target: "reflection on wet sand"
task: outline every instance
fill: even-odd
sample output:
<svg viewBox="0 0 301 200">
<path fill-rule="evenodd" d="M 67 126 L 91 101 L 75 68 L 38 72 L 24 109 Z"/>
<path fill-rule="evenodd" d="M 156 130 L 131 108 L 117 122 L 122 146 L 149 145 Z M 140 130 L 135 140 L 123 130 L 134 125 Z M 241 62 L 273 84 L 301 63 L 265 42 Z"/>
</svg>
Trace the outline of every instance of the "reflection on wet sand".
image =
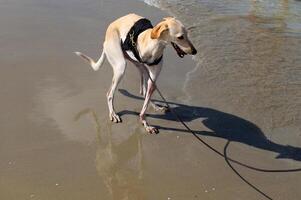
<svg viewBox="0 0 301 200">
<path fill-rule="evenodd" d="M 147 135 L 137 120 L 137 116 L 130 116 L 141 109 L 141 102 L 119 94 L 116 104 L 119 110 L 124 109 L 123 123 L 111 125 L 107 116 L 106 93 L 111 76 L 111 68 L 107 63 L 99 73 L 94 73 L 83 63 L 75 58 L 72 52 L 79 48 L 96 57 L 100 49 L 99 45 L 108 24 L 117 17 L 132 12 L 141 13 L 155 22 L 168 15 L 139 1 L 125 0 L 122 5 L 119 0 L 90 0 L 86 1 L 74 0 L 59 1 L 53 0 L 11 0 L 0 3 L 0 21 L 4 28 L 0 34 L 1 70 L 0 77 L 2 114 L 0 118 L 1 149 L 0 154 L 0 200 L 34 199 L 77 200 L 127 200 L 194 199 L 239 199 L 256 200 L 260 199 L 227 168 L 223 160 L 216 157 L 180 126 L 170 114 L 165 115 L 149 114 L 150 120 L 164 130 L 158 135 Z M 188 57 L 178 60 L 172 49 L 167 49 L 165 60 L 166 64 L 158 84 L 165 96 L 173 102 L 180 102 L 173 105 L 175 110 L 203 137 L 217 148 L 224 146 L 225 141 L 233 141 L 229 150 L 230 156 L 253 166 L 269 168 L 294 168 L 300 165 L 301 74 L 300 63 L 300 2 L 292 0 L 247 0 L 243 1 L 231 0 L 226 1 L 198 0 L 171 0 L 179 4 L 168 7 L 178 11 L 173 13 L 188 26 L 195 25 L 190 33 L 200 53 L 196 58 L 197 66 Z M 300 174 L 254 174 L 252 170 L 241 169 L 242 173 L 275 197 L 290 200 L 300 199 Z M 138 91 L 139 79 L 136 71 L 129 66 L 122 87 L 132 91 Z M 272 5 L 272 9 L 265 7 Z"/>
<path fill-rule="evenodd" d="M 116 145 L 112 139 L 112 127 L 108 124 L 101 124 L 95 111 L 91 109 L 84 109 L 76 115 L 75 119 L 76 121 L 85 115 L 89 115 L 95 123 L 97 138 L 96 167 L 98 174 L 103 180 L 113 200 L 138 200 L 145 199 L 145 195 L 143 189 L 143 165 L 142 142 L 142 136 L 138 131 L 134 131 L 126 140 Z"/>
</svg>

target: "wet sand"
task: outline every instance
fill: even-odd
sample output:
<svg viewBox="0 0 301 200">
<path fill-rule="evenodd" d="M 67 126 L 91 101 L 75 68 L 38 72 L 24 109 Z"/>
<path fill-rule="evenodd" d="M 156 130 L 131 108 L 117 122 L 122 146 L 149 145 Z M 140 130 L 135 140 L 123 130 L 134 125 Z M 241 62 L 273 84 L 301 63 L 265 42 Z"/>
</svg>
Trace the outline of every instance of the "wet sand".
<svg viewBox="0 0 301 200">
<path fill-rule="evenodd" d="M 107 25 L 116 18 L 132 12 L 148 17 L 155 23 L 168 14 L 138 1 L 128 0 L 122 2 L 117 0 L 103 1 L 89 0 L 84 2 L 79 0 L 71 1 L 26 0 L 21 2 L 14 0 L 0 2 L 0 23 L 2 27 L 0 34 L 0 61 L 1 65 L 0 82 L 1 99 L 0 132 L 0 199 L 15 200 L 25 199 L 42 200 L 72 200 L 127 199 L 131 200 L 176 199 L 180 200 L 193 199 L 241 199 L 256 200 L 264 198 L 239 179 L 227 165 L 225 161 L 209 150 L 179 124 L 171 114 L 164 115 L 156 113 L 150 108 L 148 112 L 148 121 L 161 129 L 158 135 L 147 135 L 138 121 L 137 114 L 142 106 L 142 100 L 139 96 L 139 77 L 136 68 L 129 63 L 124 80 L 120 84 L 120 90 L 116 95 L 116 108 L 122 116 L 123 124 L 114 124 L 109 121 L 105 95 L 111 81 L 112 71 L 107 61 L 100 71 L 95 72 L 71 52 L 80 50 L 95 58 L 99 55 L 101 45 Z M 167 48 L 164 67 L 158 81 L 159 87 L 174 108 L 199 135 L 222 152 L 227 149 L 229 156 L 249 165 L 268 169 L 301 167 L 300 147 L 294 146 L 290 147 L 278 142 L 267 140 L 264 133 L 255 123 L 240 116 L 227 113 L 222 108 L 206 107 L 199 102 L 188 103 L 182 100 L 188 95 L 182 89 L 186 78 L 185 74 L 194 69 L 195 64 L 189 56 L 181 60 L 172 49 Z M 259 173 L 240 166 L 234 165 L 245 178 L 275 199 L 295 200 L 301 197 L 299 188 L 301 181 L 301 173 Z M 284 159 L 275 159 L 280 153 L 293 151 Z M 254 135 L 250 138 L 240 135 L 242 131 Z M 232 142 L 230 147 L 225 150 L 226 138 Z"/>
</svg>

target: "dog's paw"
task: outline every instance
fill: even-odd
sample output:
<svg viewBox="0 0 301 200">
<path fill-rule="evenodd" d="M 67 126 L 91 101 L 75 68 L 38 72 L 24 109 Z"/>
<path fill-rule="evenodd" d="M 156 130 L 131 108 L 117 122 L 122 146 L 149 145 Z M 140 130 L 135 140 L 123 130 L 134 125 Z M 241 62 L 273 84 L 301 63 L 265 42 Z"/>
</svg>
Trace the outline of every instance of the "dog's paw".
<svg viewBox="0 0 301 200">
<path fill-rule="evenodd" d="M 151 134 L 155 133 L 155 134 L 159 133 L 159 130 L 156 128 L 152 126 L 149 126 L 145 127 L 146 131 Z"/>
<path fill-rule="evenodd" d="M 109 117 L 110 117 L 110 120 L 116 123 L 118 123 L 122 122 L 121 118 L 119 117 L 120 116 L 115 113 L 111 113 Z"/>
<path fill-rule="evenodd" d="M 155 111 L 165 113 L 170 112 L 170 111 L 169 107 L 156 104 L 153 104 L 153 107 Z"/>
</svg>

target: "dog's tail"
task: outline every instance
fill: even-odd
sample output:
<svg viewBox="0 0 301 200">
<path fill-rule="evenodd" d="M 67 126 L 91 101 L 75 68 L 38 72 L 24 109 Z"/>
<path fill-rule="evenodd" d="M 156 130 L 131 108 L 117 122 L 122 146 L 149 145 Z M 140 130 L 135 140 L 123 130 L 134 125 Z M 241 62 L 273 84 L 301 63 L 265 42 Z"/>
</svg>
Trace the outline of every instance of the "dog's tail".
<svg viewBox="0 0 301 200">
<path fill-rule="evenodd" d="M 77 55 L 81 57 L 89 63 L 90 65 L 94 70 L 95 71 L 96 71 L 100 68 L 104 61 L 105 56 L 105 52 L 103 51 L 100 57 L 96 63 L 93 59 L 86 55 L 80 52 L 73 52 Z"/>
</svg>

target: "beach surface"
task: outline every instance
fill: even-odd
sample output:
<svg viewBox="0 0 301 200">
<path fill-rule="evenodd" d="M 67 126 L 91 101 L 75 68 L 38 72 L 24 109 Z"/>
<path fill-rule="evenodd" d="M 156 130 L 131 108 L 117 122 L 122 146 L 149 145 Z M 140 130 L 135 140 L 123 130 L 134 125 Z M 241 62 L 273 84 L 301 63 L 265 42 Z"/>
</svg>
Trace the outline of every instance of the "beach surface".
<svg viewBox="0 0 301 200">
<path fill-rule="evenodd" d="M 282 1 L 274 7 L 276 11 L 270 15 L 264 11 L 266 5 L 258 1 L 245 1 L 241 4 L 231 0 L 226 8 L 218 0 L 214 5 L 207 1 L 164 1 L 112 0 L 51 0 L 0 0 L 0 89 L 1 93 L 0 138 L 0 199 L 7 200 L 178 200 L 200 199 L 213 200 L 252 200 L 265 199 L 264 195 L 276 200 L 296 200 L 301 198 L 301 172 L 268 173 L 261 170 L 290 169 L 301 168 L 301 67 L 300 54 L 301 50 L 300 1 Z M 172 107 L 194 132 L 195 137 L 181 125 L 171 113 L 158 113 L 149 107 L 147 118 L 150 124 L 159 128 L 160 134 L 147 134 L 138 120 L 138 113 L 142 107 L 143 99 L 139 94 L 139 75 L 137 70 L 130 62 L 115 98 L 115 107 L 123 119 L 122 123 L 114 124 L 109 120 L 106 99 L 106 94 L 111 82 L 112 70 L 107 61 L 97 73 L 72 52 L 81 51 L 96 59 L 100 54 L 106 28 L 110 22 L 128 13 L 135 13 L 147 17 L 155 24 L 166 16 L 177 16 L 190 30 L 190 37 L 200 53 L 194 57 L 187 56 L 181 60 L 170 46 L 164 53 L 164 65 L 157 84 L 161 91 Z M 246 184 L 227 163 L 230 158 L 253 168 L 248 168 L 236 163 L 231 163 L 238 174 L 251 184 Z M 225 156 L 219 156 L 200 142 L 200 138 L 211 145 Z M 161 99 L 156 93 L 153 98 L 163 105 Z"/>
</svg>

